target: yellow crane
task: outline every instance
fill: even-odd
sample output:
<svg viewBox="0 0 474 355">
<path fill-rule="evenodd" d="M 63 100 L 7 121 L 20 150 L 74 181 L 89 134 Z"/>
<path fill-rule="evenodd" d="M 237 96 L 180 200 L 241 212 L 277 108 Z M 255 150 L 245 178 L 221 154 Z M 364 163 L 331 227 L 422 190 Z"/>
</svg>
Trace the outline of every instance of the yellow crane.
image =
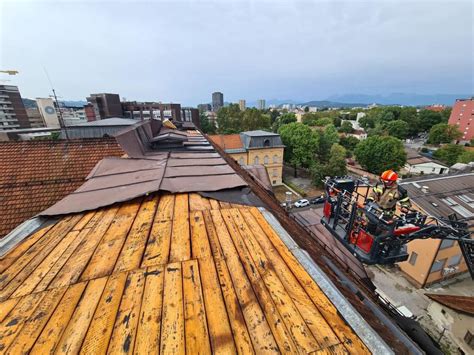
<svg viewBox="0 0 474 355">
<path fill-rule="evenodd" d="M 9 75 L 15 75 L 19 73 L 17 70 L 0 70 L 0 73 L 5 73 Z"/>
</svg>

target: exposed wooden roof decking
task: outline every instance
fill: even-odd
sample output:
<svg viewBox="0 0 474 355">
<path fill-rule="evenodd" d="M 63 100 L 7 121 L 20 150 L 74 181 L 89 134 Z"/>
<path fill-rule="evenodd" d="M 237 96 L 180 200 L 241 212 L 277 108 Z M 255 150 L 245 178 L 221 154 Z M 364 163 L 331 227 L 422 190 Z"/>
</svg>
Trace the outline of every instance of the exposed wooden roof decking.
<svg viewBox="0 0 474 355">
<path fill-rule="evenodd" d="M 273 353 L 279 351 L 289 353 L 369 353 L 367 348 L 339 314 L 334 306 L 311 278 L 257 208 L 220 202 L 192 194 L 156 194 L 87 213 L 66 216 L 55 224 L 37 231 L 0 260 L 0 353 L 34 352 L 92 353 L 119 352 L 152 353 L 237 353 Z"/>
</svg>

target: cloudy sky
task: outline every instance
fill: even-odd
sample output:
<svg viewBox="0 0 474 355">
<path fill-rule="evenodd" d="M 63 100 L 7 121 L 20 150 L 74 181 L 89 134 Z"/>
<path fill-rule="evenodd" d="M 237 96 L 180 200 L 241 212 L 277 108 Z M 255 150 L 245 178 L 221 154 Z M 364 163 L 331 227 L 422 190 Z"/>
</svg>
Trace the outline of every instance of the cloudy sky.
<svg viewBox="0 0 474 355">
<path fill-rule="evenodd" d="M 278 98 L 299 100 L 324 99 L 333 95 L 353 93 L 368 94 L 386 94 L 397 92 L 426 94 L 443 93 L 474 93 L 473 74 L 474 66 L 473 1 L 459 1 L 289 1 L 98 1 L 40 1 L 2 0 L 0 6 L 0 69 L 18 69 L 21 73 L 9 83 L 18 85 L 25 98 L 49 95 L 50 87 L 44 67 L 61 96 L 68 99 L 83 99 L 91 92 L 115 92 L 130 100 L 156 100 L 178 102 L 191 105 L 210 101 L 210 92 L 219 90 L 224 92 L 226 101 L 266 99 Z"/>
</svg>

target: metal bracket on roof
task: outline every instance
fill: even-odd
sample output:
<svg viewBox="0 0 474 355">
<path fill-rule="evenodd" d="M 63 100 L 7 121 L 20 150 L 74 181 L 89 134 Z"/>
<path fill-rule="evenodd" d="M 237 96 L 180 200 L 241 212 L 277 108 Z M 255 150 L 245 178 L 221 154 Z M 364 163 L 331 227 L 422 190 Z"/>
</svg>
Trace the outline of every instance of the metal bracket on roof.
<svg viewBox="0 0 474 355">
<path fill-rule="evenodd" d="M 37 230 L 41 227 L 47 225 L 49 221 L 54 223 L 55 219 L 50 219 L 42 217 L 34 217 L 27 220 L 19 225 L 3 238 L 0 241 L 0 257 L 2 257 L 9 251 L 24 239 L 31 234 Z"/>
<path fill-rule="evenodd" d="M 340 314 L 373 354 L 394 354 L 393 350 L 387 345 L 384 341 L 371 327 L 342 294 L 327 276 L 303 249 L 301 249 L 273 215 L 264 208 L 259 207 L 259 210 L 278 235 L 283 242 L 305 269 L 308 273 L 334 305 Z"/>
</svg>

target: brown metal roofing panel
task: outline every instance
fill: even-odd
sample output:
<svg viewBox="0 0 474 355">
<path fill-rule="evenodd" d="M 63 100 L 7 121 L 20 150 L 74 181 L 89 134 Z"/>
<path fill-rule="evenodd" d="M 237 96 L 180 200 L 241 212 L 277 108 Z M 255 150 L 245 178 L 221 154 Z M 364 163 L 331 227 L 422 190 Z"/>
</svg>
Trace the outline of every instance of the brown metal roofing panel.
<svg viewBox="0 0 474 355">
<path fill-rule="evenodd" d="M 220 158 L 208 158 L 186 159 L 180 159 L 170 158 L 167 163 L 167 167 L 188 166 L 205 166 L 210 165 L 208 166 L 217 165 L 227 165 L 227 164 L 224 159 Z"/>
<path fill-rule="evenodd" d="M 69 195 L 48 209 L 39 214 L 45 216 L 50 216 L 74 213 L 93 210 L 120 202 L 128 201 L 137 197 L 143 196 L 147 194 L 158 190 L 158 186 L 156 181 L 151 181 L 130 185 L 113 187 L 106 189 L 80 193 L 74 193 Z"/>
<path fill-rule="evenodd" d="M 97 164 L 87 177 L 87 179 L 94 177 L 102 176 L 107 175 L 120 174 L 137 171 L 164 168 L 165 164 L 165 160 L 168 154 L 169 153 L 163 153 L 155 157 L 157 158 L 152 160 L 146 159 L 126 159 L 109 157 L 103 159 L 99 162 Z"/>
<path fill-rule="evenodd" d="M 170 177 L 191 176 L 203 176 L 235 174 L 234 170 L 230 166 L 226 165 L 218 165 L 214 166 L 195 166 L 173 167 L 167 167 L 165 173 L 165 177 L 170 178 Z M 224 179 L 226 177 L 221 177 Z"/>
<path fill-rule="evenodd" d="M 246 170 L 260 182 L 267 190 L 272 191 L 272 185 L 266 168 L 262 165 L 245 165 L 242 167 Z"/>
<path fill-rule="evenodd" d="M 74 192 L 74 194 L 91 191 L 114 188 L 121 186 L 126 186 L 143 183 L 143 182 L 154 181 L 157 187 L 158 188 L 163 177 L 164 170 L 164 166 L 160 169 L 145 170 L 126 173 L 111 175 L 95 177 L 88 180 Z"/>
<path fill-rule="evenodd" d="M 454 310 L 472 315 L 474 315 L 474 297 L 465 296 L 449 295 L 432 294 L 426 293 L 425 295 L 431 299 L 445 306 Z"/>
<path fill-rule="evenodd" d="M 178 193 L 178 192 L 211 191 L 215 191 L 243 186 L 247 185 L 243 179 L 236 174 L 231 174 L 229 175 L 205 176 L 179 177 L 169 178 L 164 177 L 160 189 L 163 190 Z"/>
</svg>

